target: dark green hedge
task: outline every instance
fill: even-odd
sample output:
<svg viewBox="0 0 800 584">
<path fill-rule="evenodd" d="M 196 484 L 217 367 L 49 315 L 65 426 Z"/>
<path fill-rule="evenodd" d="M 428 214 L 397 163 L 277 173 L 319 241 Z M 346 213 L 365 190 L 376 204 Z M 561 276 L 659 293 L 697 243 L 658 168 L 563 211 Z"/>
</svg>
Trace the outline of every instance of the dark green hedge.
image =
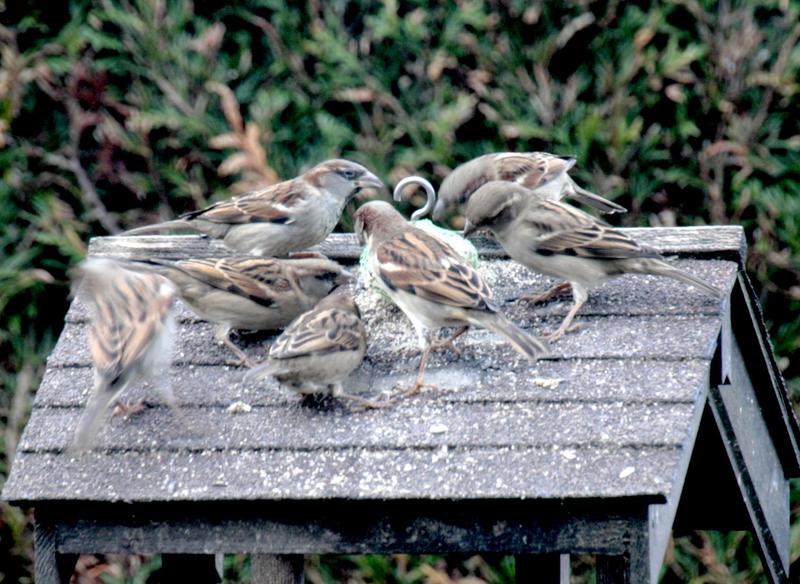
<svg viewBox="0 0 800 584">
<path fill-rule="evenodd" d="M 665 3 L 584 1 L 570 3 L 506 1 L 411 2 L 232 0 L 225 3 L 155 0 L 40 2 L 0 1 L 0 224 L 0 377 L 5 471 L 46 354 L 59 330 L 67 299 L 66 269 L 82 257 L 88 237 L 167 217 L 262 182 L 289 177 L 323 158 L 342 156 L 361 161 L 391 183 L 412 171 L 440 180 L 455 164 L 492 150 L 546 150 L 578 157 L 577 180 L 632 209 L 618 220 L 630 225 L 743 224 L 752 243 L 748 266 L 760 290 L 776 351 L 793 392 L 800 393 L 800 242 L 800 5 L 788 1 L 748 2 L 680 0 Z M 714 573 L 714 561 L 749 582 L 760 571 L 748 547 L 734 538 L 703 534 L 679 541 L 666 578 Z M 25 569 L 25 517 L 7 510 L 0 521 L 3 538 L 1 570 Z M 6 572 L 13 581 L 23 572 Z"/>
</svg>

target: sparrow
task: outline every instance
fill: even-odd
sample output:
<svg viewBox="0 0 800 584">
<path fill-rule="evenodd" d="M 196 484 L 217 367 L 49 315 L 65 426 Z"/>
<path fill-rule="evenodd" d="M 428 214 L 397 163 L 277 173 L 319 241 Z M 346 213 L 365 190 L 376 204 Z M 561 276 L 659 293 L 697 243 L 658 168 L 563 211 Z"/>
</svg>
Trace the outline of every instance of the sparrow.
<svg viewBox="0 0 800 584">
<path fill-rule="evenodd" d="M 250 369 L 244 379 L 245 383 L 271 376 L 300 394 L 322 394 L 350 400 L 366 407 L 381 407 L 380 403 L 344 392 L 343 381 L 361 365 L 366 351 L 367 336 L 351 289 L 346 286 L 340 286 L 318 302 L 314 308 L 301 315 L 288 326 L 272 345 L 266 362 Z"/>
<path fill-rule="evenodd" d="M 274 257 L 285 256 L 291 252 L 305 250 L 323 241 L 335 228 L 346 205 L 361 189 L 382 187 L 383 183 L 363 166 L 347 160 L 335 159 L 319 164 L 298 177 L 212 205 L 201 210 L 184 214 L 178 219 L 125 231 L 123 235 L 138 235 L 172 229 L 189 229 L 223 241 L 229 248 L 245 253 Z"/>
<path fill-rule="evenodd" d="M 491 181 L 505 181 L 523 186 L 545 198 L 553 200 L 568 198 L 590 206 L 604 213 L 625 213 L 627 209 L 577 185 L 568 173 L 577 160 L 570 157 L 563 157 L 544 152 L 518 153 L 507 152 L 487 154 L 462 164 L 452 171 L 443 181 L 439 190 L 438 197 L 432 216 L 435 221 L 440 222 L 453 213 L 463 213 L 466 204 L 475 191 L 484 184 Z"/>
<path fill-rule="evenodd" d="M 693 286 L 712 296 L 719 297 L 722 292 L 702 280 L 669 264 L 656 251 L 638 244 L 622 232 L 607 225 L 591 215 L 560 201 L 553 200 L 519 185 L 494 180 L 482 186 L 470 198 L 466 211 L 465 236 L 482 227 L 490 229 L 512 259 L 537 272 L 566 280 L 568 285 L 560 284 L 542 294 L 524 298 L 534 302 L 544 301 L 571 286 L 574 304 L 557 330 L 548 336 L 549 340 L 559 339 L 568 330 L 576 314 L 587 300 L 589 290 L 610 279 L 629 273 L 648 274 L 674 278 Z"/>
<path fill-rule="evenodd" d="M 413 226 L 390 204 L 380 201 L 374 201 L 361 206 L 355 214 L 355 229 L 361 243 L 368 245 L 368 267 L 378 284 L 411 321 L 416 331 L 422 355 L 416 381 L 403 395 L 414 395 L 424 386 L 424 373 L 432 350 L 448 346 L 470 326 L 479 326 L 501 335 L 524 357 L 534 360 L 548 351 L 546 345 L 517 327 L 502 314 L 492 301 L 492 293 L 480 276 L 453 248 L 429 233 Z M 433 344 L 428 337 L 429 331 L 456 325 L 460 329 L 448 339 Z"/>
<path fill-rule="evenodd" d="M 275 330 L 283 328 L 299 315 L 311 309 L 336 286 L 352 281 L 354 277 L 336 262 L 321 255 L 307 258 L 273 259 L 244 256 L 220 258 L 188 259 L 176 261 L 154 259 L 132 262 L 137 268 L 157 273 L 171 281 L 181 299 L 201 318 L 217 325 L 216 339 L 230 349 L 239 359 L 235 364 L 250 364 L 247 355 L 229 339 L 232 329 L 259 330 Z"/>
<path fill-rule="evenodd" d="M 156 274 L 147 274 L 127 269 L 115 260 L 104 258 L 92 258 L 81 263 L 74 274 L 73 290 L 80 286 L 90 308 L 89 348 L 94 366 L 94 386 L 86 407 L 76 429 L 71 447 L 72 451 L 85 450 L 103 423 L 107 409 L 131 383 L 143 379 L 158 379 L 157 390 L 182 421 L 167 376 L 170 364 L 175 326 L 173 312 L 175 293 L 168 280 Z M 120 407 L 126 411 L 130 408 L 120 403 Z"/>
</svg>

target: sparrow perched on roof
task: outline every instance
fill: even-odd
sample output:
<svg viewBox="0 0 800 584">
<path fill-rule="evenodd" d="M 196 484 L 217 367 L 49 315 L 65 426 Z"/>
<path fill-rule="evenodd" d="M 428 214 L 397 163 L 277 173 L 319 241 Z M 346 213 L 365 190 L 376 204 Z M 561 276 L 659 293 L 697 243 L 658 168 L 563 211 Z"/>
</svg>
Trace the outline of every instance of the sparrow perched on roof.
<svg viewBox="0 0 800 584">
<path fill-rule="evenodd" d="M 204 209 L 184 214 L 179 219 L 129 230 L 124 235 L 138 235 L 170 229 L 190 229 L 224 241 L 227 246 L 240 252 L 266 256 L 285 256 L 291 252 L 305 250 L 323 241 L 335 229 L 346 203 L 362 189 L 383 187 L 383 183 L 363 166 L 347 160 L 336 159 L 323 162 L 296 178 L 214 204 Z"/>
<path fill-rule="evenodd" d="M 568 198 L 590 206 L 604 213 L 626 212 L 625 208 L 577 185 L 568 173 L 577 161 L 573 158 L 558 156 L 544 152 L 518 153 L 488 153 L 458 166 L 444 179 L 439 190 L 438 199 L 432 216 L 435 221 L 440 222 L 449 215 L 457 212 L 462 214 L 469 199 L 476 190 L 484 184 L 491 181 L 506 181 L 523 186 L 548 199 L 557 200 Z"/>
<path fill-rule="evenodd" d="M 300 314 L 309 310 L 335 287 L 353 280 L 353 276 L 336 262 L 321 256 L 297 259 L 273 259 L 250 257 L 240 257 L 189 259 L 177 261 L 157 260 L 133 261 L 133 265 L 162 275 L 172 282 L 182 300 L 201 318 L 217 324 L 217 340 L 226 345 L 239 359 L 239 364 L 249 364 L 248 356 L 229 339 L 231 329 L 260 330 L 276 330 L 284 327 Z"/>
<path fill-rule="evenodd" d="M 381 404 L 344 392 L 342 382 L 362 363 L 366 349 L 366 333 L 360 317 L 359 310 L 348 287 L 339 287 L 317 303 L 313 309 L 303 314 L 290 324 L 271 346 L 268 361 L 251 369 L 245 376 L 245 382 L 255 381 L 269 375 L 301 394 L 326 394 L 351 400 L 365 407 L 377 407 Z"/>
<path fill-rule="evenodd" d="M 501 335 L 524 357 L 534 360 L 548 351 L 546 345 L 517 327 L 500 313 L 492 301 L 491 291 L 474 269 L 448 245 L 429 233 L 409 224 L 401 214 L 386 202 L 374 201 L 361 206 L 355 214 L 355 229 L 361 242 L 369 248 L 368 265 L 375 279 L 393 301 L 406 315 L 414 326 L 423 352 L 416 382 L 404 395 L 413 395 L 423 386 L 424 372 L 432 349 L 449 345 L 470 326 L 480 326 Z M 451 338 L 440 343 L 431 344 L 427 332 L 449 326 L 462 327 Z"/>
<path fill-rule="evenodd" d="M 669 264 L 655 251 L 639 245 L 621 231 L 610 227 L 594 217 L 563 202 L 553 200 L 520 186 L 506 182 L 494 181 L 481 186 L 470 198 L 466 212 L 465 236 L 481 227 L 489 228 L 512 259 L 539 273 L 567 280 L 572 288 L 574 304 L 558 329 L 548 337 L 551 341 L 559 338 L 568 330 L 576 314 L 588 298 L 588 290 L 617 276 L 629 273 L 648 274 L 675 278 L 695 287 L 710 295 L 719 297 L 722 292 L 702 280 Z M 534 301 L 546 300 L 565 287 L 561 284 L 540 295 L 527 298 Z"/>
<path fill-rule="evenodd" d="M 94 367 L 94 387 L 75 433 L 71 450 L 84 450 L 102 425 L 108 407 L 128 385 L 142 378 L 158 378 L 157 390 L 177 415 L 176 403 L 166 375 L 170 366 L 174 329 L 173 309 L 174 291 L 169 281 L 159 275 L 130 271 L 112 259 L 95 258 L 84 261 L 76 270 L 75 286 L 81 284 L 80 289 L 87 299 L 90 308 L 91 320 L 88 340 Z"/>
</svg>

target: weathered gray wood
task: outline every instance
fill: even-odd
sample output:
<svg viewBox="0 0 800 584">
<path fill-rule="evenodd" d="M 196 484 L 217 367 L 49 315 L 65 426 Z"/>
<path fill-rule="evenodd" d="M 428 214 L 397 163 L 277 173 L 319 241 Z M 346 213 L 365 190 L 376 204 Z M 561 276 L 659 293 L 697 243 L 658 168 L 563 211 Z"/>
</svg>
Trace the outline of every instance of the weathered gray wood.
<svg viewBox="0 0 800 584">
<path fill-rule="evenodd" d="M 719 392 L 714 396 L 717 418 L 743 411 L 746 431 L 727 420 L 734 459 L 755 523 L 768 533 L 764 541 L 766 564 L 778 558 L 785 533 L 777 523 L 789 509 L 764 498 L 785 498 L 767 482 L 776 476 L 797 471 L 797 433 L 751 290 L 740 279 L 730 307 L 674 280 L 628 275 L 597 289 L 577 319 L 583 328 L 554 345 L 551 358 L 532 365 L 519 360 L 502 341 L 484 331 L 472 331 L 459 343 L 463 356 L 435 355 L 429 377 L 440 389 L 387 411 L 356 413 L 338 406 L 328 411 L 298 406 L 296 397 L 269 381 L 249 388 L 240 383 L 241 370 L 223 367 L 228 353 L 209 342 L 212 328 L 182 310 L 173 384 L 197 435 L 179 435 L 165 407 L 159 405 L 129 420 L 114 419 L 98 436 L 97 451 L 73 457 L 63 453 L 92 378 L 85 343 L 86 307 L 73 304 L 3 495 L 25 502 L 37 502 L 52 513 L 51 545 L 59 554 L 79 551 L 202 554 L 224 551 L 262 554 L 485 551 L 518 554 L 598 553 L 598 581 L 655 582 L 669 527 L 676 512 L 711 379 L 731 377 L 733 387 L 749 376 L 756 401 L 732 402 Z M 373 393 L 411 381 L 419 356 L 413 331 L 403 315 L 367 290 L 357 298 L 372 339 L 366 363 L 353 380 L 353 389 Z M 665 253 L 704 259 L 677 261 L 680 266 L 728 292 L 744 259 L 744 237 L 740 228 L 628 230 L 638 240 Z M 194 236 L 95 239 L 91 252 L 142 258 L 231 255 L 221 244 Z M 479 267 L 501 302 L 551 283 L 506 260 L 494 242 L 476 241 L 486 260 Z M 534 309 L 514 302 L 502 304 L 509 318 L 535 333 L 554 328 L 569 306 L 568 297 Z M 350 264 L 361 252 L 352 235 L 332 236 L 320 250 Z M 254 558 L 254 577 L 272 581 L 293 571 L 276 558 Z M 756 365 L 737 369 L 732 338 L 736 337 Z M 521 575 L 555 569 L 555 555 L 547 565 L 521 558 Z M 773 440 L 778 450 L 761 461 L 752 458 L 753 445 Z M 248 414 L 233 415 L 225 410 L 236 399 L 254 406 Z M 245 341 L 249 354 L 262 356 L 269 345 Z M 128 397 L 154 395 L 139 386 Z"/>
<path fill-rule="evenodd" d="M 37 515 L 34 524 L 34 575 L 37 583 L 46 584 L 69 584 L 79 555 L 75 553 L 63 554 L 56 549 L 56 527 L 47 521 L 42 521 Z"/>
<path fill-rule="evenodd" d="M 738 226 L 709 226 L 673 228 L 628 228 L 622 230 L 637 241 L 667 255 L 677 254 L 695 257 L 733 259 L 745 260 L 746 244 L 743 229 Z M 235 253 L 220 242 L 195 235 L 165 236 L 111 237 L 93 238 L 90 242 L 89 251 L 90 255 L 125 254 L 134 257 L 154 257 L 163 258 L 230 256 Z M 333 234 L 322 244 L 312 249 L 333 258 L 354 259 L 359 257 L 362 249 L 354 234 Z M 490 257 L 505 257 L 501 247 L 490 238 L 476 237 L 471 239 L 481 254 Z"/>
<path fill-rule="evenodd" d="M 303 556 L 299 555 L 288 556 L 268 554 L 253 554 L 251 557 L 251 574 L 252 584 L 304 584 L 303 563 Z"/>
<path fill-rule="evenodd" d="M 626 535 L 626 544 L 624 554 L 599 554 L 596 559 L 597 584 L 649 584 L 658 582 L 658 572 L 651 573 L 648 528 L 646 519 L 637 522 L 632 520 L 628 527 L 630 531 Z"/>
<path fill-rule="evenodd" d="M 118 418 L 110 420 L 93 443 L 94 449 L 115 451 L 246 450 L 280 449 L 284 450 L 374 448 L 463 448 L 547 446 L 573 448 L 589 445 L 604 446 L 682 446 L 694 409 L 694 403 L 676 404 L 630 404 L 625 402 L 587 403 L 490 403 L 456 404 L 431 402 L 414 407 L 399 406 L 389 410 L 354 411 L 344 407 L 331 410 L 318 410 L 305 407 L 256 407 L 247 413 L 233 414 L 222 408 L 184 408 L 183 413 L 189 432 L 176 428 L 173 414 L 167 407 L 151 408 L 129 420 Z M 28 426 L 19 448 L 23 451 L 59 451 L 67 448 L 83 411 L 76 408 L 44 409 Z"/>
<path fill-rule="evenodd" d="M 550 445 L 542 447 L 438 448 L 379 449 L 359 448 L 328 450 L 244 450 L 224 451 L 88 452 L 77 457 L 51 453 L 20 453 L 14 463 L 18 471 L 10 476 L 4 496 L 17 502 L 59 500 L 129 501 L 192 501 L 284 499 L 314 500 L 331 498 L 404 500 L 416 498 L 435 499 L 614 497 L 643 496 L 660 503 L 671 490 L 671 479 L 682 454 L 679 447 L 614 446 L 561 447 Z"/>
<path fill-rule="evenodd" d="M 217 572 L 214 555 L 188 554 L 162 554 L 161 578 L 162 582 L 185 582 L 195 584 L 216 584 L 222 580 Z"/>
<path fill-rule="evenodd" d="M 561 339 L 551 347 L 551 353 L 546 359 L 584 359 L 591 358 L 614 359 L 632 358 L 675 359 L 710 359 L 713 355 L 721 320 L 717 315 L 684 315 L 678 316 L 579 318 L 580 329 Z M 382 312 L 380 316 L 369 317 L 371 343 L 367 355 L 370 360 L 406 363 L 408 371 L 418 365 L 419 349 L 413 329 L 402 315 Z M 214 326 L 204 323 L 179 325 L 173 363 L 175 367 L 213 365 L 223 365 L 232 358 L 228 350 L 212 342 Z M 473 329 L 456 342 L 465 360 L 482 362 L 487 368 L 502 368 L 518 365 L 522 360 L 502 338 L 482 329 Z M 88 330 L 88 325 L 69 325 L 64 330 L 48 362 L 52 366 L 78 366 L 91 364 L 88 346 L 85 341 Z M 263 359 L 270 345 L 244 348 L 255 360 Z M 548 327 L 536 326 L 530 332 L 539 333 Z M 433 363 L 449 356 L 434 354 Z M 380 328 L 373 325 L 381 317 L 385 317 Z M 524 328 L 528 324 L 518 321 Z"/>
<path fill-rule="evenodd" d="M 576 553 L 619 555 L 629 550 L 633 526 L 641 524 L 647 501 L 640 498 L 599 500 L 591 499 L 553 503 L 523 500 L 429 501 L 303 501 L 251 502 L 241 504 L 195 503 L 190 506 L 176 502 L 146 505 L 62 505 L 52 508 L 60 552 L 86 551 L 92 553 L 150 553 L 191 554 L 228 553 L 306 554 L 349 553 L 461 553 L 479 550 L 489 553 L 516 554 L 547 554 L 572 550 Z"/>
<path fill-rule="evenodd" d="M 786 476 L 800 477 L 800 429 L 786 386 L 771 349 L 769 335 L 766 329 L 756 295 L 746 274 L 742 271 L 738 278 L 738 285 L 734 288 L 731 300 L 731 311 L 733 316 L 732 329 L 738 343 L 748 358 L 745 363 L 747 373 L 754 388 L 758 388 L 757 397 L 772 440 L 778 451 Z"/>
<path fill-rule="evenodd" d="M 425 393 L 425 400 L 407 400 L 399 406 L 404 408 L 442 402 L 455 403 L 530 402 L 560 403 L 589 402 L 594 403 L 623 401 L 630 404 L 653 403 L 694 403 L 700 391 L 708 387 L 709 361 L 698 359 L 655 360 L 651 359 L 599 359 L 543 360 L 533 364 L 522 363 L 504 370 L 486 370 L 477 361 L 469 362 L 465 357 L 451 363 L 436 358 L 426 377 L 440 389 Z M 297 406 L 299 397 L 270 379 L 247 385 L 237 380 L 244 373 L 225 365 L 172 368 L 170 379 L 178 403 L 185 406 L 226 407 L 237 400 L 253 406 Z M 93 370 L 86 365 L 78 367 L 52 367 L 47 370 L 35 397 L 34 408 L 62 407 L 84 407 L 92 385 Z M 415 362 L 387 363 L 371 361 L 347 381 L 347 390 L 354 393 L 369 392 L 371 383 L 378 387 L 398 383 L 398 369 L 405 375 L 414 372 Z M 154 403 L 159 400 L 148 384 L 136 384 L 126 390 L 122 397 L 129 402 L 145 399 Z"/>
<path fill-rule="evenodd" d="M 518 584 L 536 583 L 547 584 L 569 584 L 571 572 L 570 567 L 569 554 L 554 554 L 535 554 L 516 555 L 515 560 L 515 577 Z"/>
<path fill-rule="evenodd" d="M 783 582 L 789 575 L 789 487 L 780 460 L 769 436 L 769 432 L 760 409 L 755 390 L 751 383 L 738 342 L 734 338 L 731 360 L 731 384 L 711 388 L 711 406 L 726 448 L 727 453 L 751 519 L 766 570 L 772 582 Z"/>
</svg>

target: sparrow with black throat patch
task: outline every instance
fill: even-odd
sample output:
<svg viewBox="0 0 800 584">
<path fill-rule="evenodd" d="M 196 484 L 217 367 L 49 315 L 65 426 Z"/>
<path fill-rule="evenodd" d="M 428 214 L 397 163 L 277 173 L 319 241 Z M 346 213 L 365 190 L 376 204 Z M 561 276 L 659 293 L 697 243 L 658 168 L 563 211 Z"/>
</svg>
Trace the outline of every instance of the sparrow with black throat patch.
<svg viewBox="0 0 800 584">
<path fill-rule="evenodd" d="M 558 339 L 569 329 L 574 317 L 587 300 L 589 290 L 612 278 L 626 274 L 646 274 L 670 277 L 686 283 L 714 297 L 719 297 L 721 292 L 701 279 L 669 264 L 654 250 L 641 246 L 621 231 L 605 224 L 594 217 L 563 202 L 551 200 L 521 186 L 505 182 L 496 181 L 485 184 L 471 196 L 466 212 L 465 236 L 480 228 L 489 228 L 512 259 L 537 272 L 567 281 L 539 295 L 523 298 L 533 302 L 541 302 L 571 287 L 573 296 L 573 305 L 557 330 L 546 337 L 550 340 Z"/>
<path fill-rule="evenodd" d="M 139 235 L 168 230 L 193 230 L 223 241 L 229 248 L 245 253 L 273 257 L 285 256 L 292 252 L 305 250 L 322 242 L 335 228 L 347 203 L 363 189 L 383 187 L 383 183 L 375 175 L 359 164 L 347 160 L 335 159 L 319 164 L 298 177 L 214 204 L 204 209 L 184 214 L 178 219 L 125 231 L 124 235 Z"/>
<path fill-rule="evenodd" d="M 374 200 L 360 207 L 356 213 L 355 229 L 360 241 L 368 246 L 368 266 L 376 281 L 391 299 L 406 315 L 414 326 L 422 354 L 416 382 L 402 395 L 414 395 L 424 386 L 424 374 L 431 351 L 449 345 L 472 325 L 482 327 L 502 336 L 525 358 L 533 361 L 548 351 L 545 344 L 516 326 L 503 315 L 493 303 L 491 291 L 479 275 L 453 248 L 429 233 L 413 226 L 390 204 Z M 461 327 L 454 335 L 445 341 L 434 343 L 429 339 L 429 332 L 452 326 Z"/>
</svg>

